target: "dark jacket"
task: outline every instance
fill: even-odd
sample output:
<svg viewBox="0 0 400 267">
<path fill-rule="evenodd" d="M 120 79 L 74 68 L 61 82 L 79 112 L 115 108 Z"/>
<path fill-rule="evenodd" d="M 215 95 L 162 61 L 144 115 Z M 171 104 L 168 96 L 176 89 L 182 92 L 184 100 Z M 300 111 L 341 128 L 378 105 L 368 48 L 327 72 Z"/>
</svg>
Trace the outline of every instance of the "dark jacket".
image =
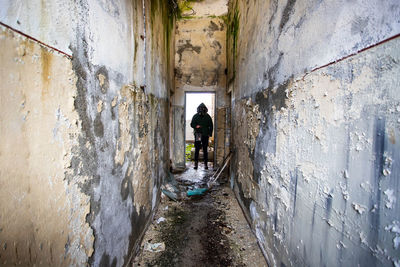
<svg viewBox="0 0 400 267">
<path fill-rule="evenodd" d="M 208 111 L 205 105 L 203 103 L 201 104 L 200 104 L 197 110 L 198 111 L 193 117 L 190 125 L 194 130 L 195 133 L 200 133 L 203 135 L 208 136 L 212 136 L 213 130 L 213 124 L 212 120 L 210 116 L 207 112 Z M 196 128 L 197 124 L 198 125 L 202 126 L 200 128 Z"/>
</svg>

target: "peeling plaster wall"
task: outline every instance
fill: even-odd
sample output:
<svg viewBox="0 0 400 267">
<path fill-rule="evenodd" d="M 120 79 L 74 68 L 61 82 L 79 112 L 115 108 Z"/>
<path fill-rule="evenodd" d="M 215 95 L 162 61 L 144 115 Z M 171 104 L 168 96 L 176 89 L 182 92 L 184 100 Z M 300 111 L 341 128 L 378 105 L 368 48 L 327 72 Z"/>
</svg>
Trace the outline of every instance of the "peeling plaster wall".
<svg viewBox="0 0 400 267">
<path fill-rule="evenodd" d="M 400 99 L 398 93 L 400 78 L 400 5 L 395 1 L 350 1 L 310 1 L 306 2 L 286 1 L 238 1 L 230 1 L 228 21 L 228 78 L 232 92 L 232 130 L 235 155 L 231 165 L 232 183 L 236 194 L 250 222 L 268 261 L 271 266 L 400 266 L 399 193 L 400 149 L 398 139 L 400 135 Z"/>
<path fill-rule="evenodd" d="M 184 116 L 185 92 L 216 92 L 216 115 L 217 121 L 213 121 L 216 126 L 215 131 L 214 138 L 216 138 L 217 156 L 217 163 L 221 163 L 226 152 L 229 148 L 225 148 L 227 117 L 223 115 L 229 106 L 229 98 L 226 92 L 226 77 L 225 73 L 226 63 L 226 28 L 225 23 L 222 18 L 216 17 L 197 17 L 190 19 L 183 19 L 178 21 L 176 26 L 175 61 L 175 91 L 173 97 L 174 112 L 179 112 L 174 117 L 174 129 L 173 162 L 176 166 L 183 167 L 185 160 L 184 147 L 185 143 L 184 136 L 184 125 L 185 121 L 181 121 Z M 206 6 L 206 3 L 196 3 L 197 11 L 202 12 L 202 5 Z M 223 11 L 227 8 L 219 0 L 218 4 Z"/>
<path fill-rule="evenodd" d="M 1 106 L 0 119 L 0 167 L 0 264 L 4 266 L 19 264 L 27 266 L 36 263 L 46 265 L 81 265 L 93 252 L 93 231 L 85 220 L 90 208 L 89 199 L 79 188 L 79 183 L 83 183 L 88 178 L 82 176 L 70 183 L 64 178 L 71 174 L 70 166 L 72 149 L 77 145 L 80 123 L 78 115 L 74 108 L 75 86 L 76 79 L 69 59 L 50 50 L 1 26 L 0 31 L 0 60 L 2 68 L 1 72 L 0 99 Z"/>
<path fill-rule="evenodd" d="M 0 146 L 0 265 L 43 265 L 66 266 L 74 265 L 119 266 L 126 265 L 136 250 L 157 205 L 160 194 L 160 185 L 168 170 L 168 122 L 165 118 L 168 113 L 168 97 L 173 85 L 173 61 L 170 56 L 173 52 L 174 13 L 166 1 L 69 1 L 45 3 L 41 1 L 5 1 L 0 1 L 0 75 L 1 79 Z"/>
</svg>

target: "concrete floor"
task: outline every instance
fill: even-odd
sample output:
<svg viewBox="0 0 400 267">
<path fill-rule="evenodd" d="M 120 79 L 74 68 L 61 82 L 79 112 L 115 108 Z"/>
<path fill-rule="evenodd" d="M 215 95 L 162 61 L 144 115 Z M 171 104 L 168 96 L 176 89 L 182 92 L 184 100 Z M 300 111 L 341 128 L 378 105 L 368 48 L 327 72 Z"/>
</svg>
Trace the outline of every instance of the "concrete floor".
<svg viewBox="0 0 400 267">
<path fill-rule="evenodd" d="M 189 163 L 186 171 L 175 175 L 177 186 L 182 193 L 179 200 L 175 202 L 163 195 L 160 205 L 153 221 L 143 240 L 140 253 L 135 259 L 132 266 L 267 266 L 256 239 L 243 215 L 234 195 L 230 188 L 226 176 L 219 180 L 220 184 L 214 187 L 202 196 L 188 198 L 185 195 L 188 189 L 199 187 L 205 187 L 209 177 L 213 175 L 213 170 L 204 170 L 202 163 L 197 171 L 193 169 L 193 165 Z"/>
</svg>

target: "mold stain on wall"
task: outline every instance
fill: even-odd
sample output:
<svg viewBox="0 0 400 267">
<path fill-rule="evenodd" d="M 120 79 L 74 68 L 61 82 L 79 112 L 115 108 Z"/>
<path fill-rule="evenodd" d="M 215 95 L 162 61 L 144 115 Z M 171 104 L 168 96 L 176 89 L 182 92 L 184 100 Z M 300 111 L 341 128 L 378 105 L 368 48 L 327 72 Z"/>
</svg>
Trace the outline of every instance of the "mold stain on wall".
<svg viewBox="0 0 400 267">
<path fill-rule="evenodd" d="M 75 4 L 71 12 L 80 18 L 71 21 L 75 39 L 69 41 L 73 56 L 67 56 L 32 38 L 28 39 L 2 26 L 0 42 L 7 53 L 1 53 L 1 65 L 9 66 L 10 72 L 1 72 L 1 100 L 3 105 L 1 138 L 8 141 L 1 144 L 1 195 L 13 201 L 2 200 L 0 226 L 0 264 L 38 264 L 64 266 L 70 265 L 121 266 L 128 263 L 137 250 L 144 232 L 153 215 L 159 201 L 161 181 L 166 175 L 168 167 L 167 130 L 168 121 L 161 119 L 168 111 L 168 97 L 172 82 L 170 78 L 171 64 L 166 58 L 172 48 L 165 46 L 173 39 L 174 17 L 169 15 L 167 2 L 157 1 L 161 14 L 150 19 L 150 11 L 142 1 L 127 1 L 104 3 L 91 1 Z M 132 50 L 124 51 L 133 57 L 137 48 L 135 66 L 128 60 L 122 59 L 116 64 L 119 53 L 98 58 L 99 51 L 119 51 L 132 43 Z M 100 33 L 109 33 L 122 42 L 116 44 L 105 41 Z M 15 170 L 11 162 L 17 162 L 27 169 Z M 147 25 L 149 35 L 140 37 Z M 26 219 L 16 225 L 17 217 Z M 53 8 L 55 4 L 47 4 L 45 8 Z M 97 22 L 104 28 L 98 29 Z M 168 19 L 169 25 L 163 24 Z"/>
<path fill-rule="evenodd" d="M 285 105 L 277 109 L 273 101 L 270 105 L 259 100 L 254 103 L 251 97 L 235 101 L 234 113 L 236 117 L 234 131 L 237 170 L 235 170 L 236 192 L 249 211 L 248 215 L 270 262 L 275 266 L 280 260 L 289 265 L 308 263 L 314 265 L 337 260 L 334 255 L 342 250 L 345 255 L 340 261 L 363 262 L 362 258 L 350 256 L 345 252 L 349 249 L 367 259 L 379 262 L 396 261 L 395 243 L 382 242 L 382 238 L 397 239 L 383 229 L 390 229 L 393 216 L 389 188 L 396 188 L 392 180 L 386 178 L 392 168 L 377 167 L 373 164 L 375 157 L 383 157 L 384 153 L 389 160 L 382 159 L 391 166 L 395 143 L 390 142 L 390 132 L 397 132 L 399 128 L 396 109 L 400 100 L 393 95 L 396 82 L 391 77 L 399 68 L 396 49 L 400 43 L 396 40 L 323 70 L 319 70 L 289 83 L 285 90 Z M 321 259 L 311 258 L 311 245 L 322 244 L 327 251 Z M 381 58 L 389 54 L 392 59 L 390 70 L 376 72 Z M 375 120 L 380 126 L 378 137 L 384 147 L 378 151 L 373 147 L 377 145 L 374 129 L 376 125 Z M 257 167 L 261 174 L 255 187 L 251 178 L 256 176 L 250 171 Z M 379 204 L 383 189 L 387 194 L 386 206 Z M 297 257 L 295 246 L 302 247 L 304 253 L 301 259 Z M 327 233 L 321 236 L 307 236 L 307 232 Z M 272 90 L 268 88 L 262 95 L 268 100 Z M 379 221 L 370 220 L 384 212 L 386 216 L 379 216 Z M 254 149 L 254 144 L 257 158 L 252 158 L 251 153 Z M 354 247 L 354 242 L 362 247 L 357 251 Z M 373 90 L 379 84 L 383 91 Z M 379 233 L 380 237 L 373 237 L 372 232 Z M 257 109 L 270 111 L 260 114 Z M 372 175 L 378 169 L 377 179 Z M 309 229 L 305 228 L 312 221 Z M 330 155 L 341 155 L 334 158 Z"/>
<path fill-rule="evenodd" d="M 165 150 L 161 144 L 166 144 L 167 122 L 159 122 L 160 117 L 166 106 L 168 80 L 163 81 L 169 69 L 165 61 L 165 55 L 169 52 L 161 45 L 164 41 L 165 35 L 156 35 L 165 29 L 162 21 L 164 13 L 157 17 L 150 16 L 151 10 L 156 7 L 146 5 L 135 10 L 137 16 L 141 16 L 145 22 L 137 22 L 136 26 L 146 27 L 146 35 L 138 41 L 142 43 L 144 38 L 149 38 L 137 48 L 146 50 L 143 62 L 147 67 L 137 68 L 137 75 L 146 72 L 145 79 L 135 78 L 142 84 L 128 83 L 125 74 L 119 73 L 107 66 L 94 66 L 88 59 L 84 53 L 80 60 L 81 64 L 87 74 L 80 77 L 90 76 L 95 73 L 95 80 L 82 80 L 86 85 L 80 89 L 83 94 L 79 105 L 87 106 L 81 110 L 81 117 L 88 117 L 88 131 L 83 139 L 90 140 L 90 136 L 94 137 L 91 144 L 82 144 L 83 151 L 88 150 L 87 154 L 94 152 L 96 158 L 91 172 L 99 174 L 88 181 L 87 187 L 91 196 L 93 208 L 93 213 L 89 220 L 95 231 L 95 252 L 92 257 L 90 263 L 94 265 L 101 264 L 115 264 L 119 266 L 127 263 L 137 250 L 144 232 L 151 219 L 159 198 L 159 190 L 162 178 L 166 176 L 167 164 Z M 166 3 L 151 3 L 161 9 L 165 8 Z M 86 164 L 94 161 L 85 158 Z M 84 87 L 92 89 L 85 92 Z M 87 49 L 83 46 L 80 50 Z"/>
<path fill-rule="evenodd" d="M 398 184 L 393 175 L 395 158 L 398 158 L 396 137 L 399 130 L 398 111 L 399 99 L 395 94 L 400 80 L 394 78 L 399 71 L 398 54 L 399 36 L 392 29 L 397 27 L 394 19 L 396 11 L 386 15 L 374 9 L 360 11 L 354 21 L 361 21 L 361 28 L 349 25 L 352 29 L 343 26 L 341 33 L 333 33 L 335 40 L 319 36 L 315 40 L 307 34 L 315 28 L 310 21 L 322 16 L 328 21 L 340 21 L 352 15 L 325 14 L 320 7 L 328 4 L 323 1 L 315 6 L 311 2 L 305 5 L 297 1 L 290 1 L 279 3 L 271 1 L 253 2 L 238 0 L 229 2 L 227 45 L 228 51 L 228 87 L 232 92 L 232 127 L 234 156 L 231 179 L 235 192 L 249 220 L 270 265 L 295 266 L 398 264 L 397 234 L 391 231 L 394 221 L 398 221 L 398 207 L 390 191 L 399 192 Z M 315 68 L 315 61 L 307 54 L 312 52 L 325 54 L 326 58 L 343 58 Z M 377 31 L 365 31 L 372 26 L 364 21 L 371 13 L 388 22 L 376 26 Z M 365 48 L 359 52 L 349 53 L 348 30 L 363 37 L 354 41 L 354 49 Z M 237 51 L 233 49 L 236 45 L 232 35 L 235 13 L 238 19 Z M 378 32 L 386 36 L 386 40 L 378 40 L 376 45 L 369 46 L 372 39 L 376 40 Z M 321 42 L 331 49 L 316 49 Z M 331 6 L 333 11 L 342 7 Z"/>
</svg>

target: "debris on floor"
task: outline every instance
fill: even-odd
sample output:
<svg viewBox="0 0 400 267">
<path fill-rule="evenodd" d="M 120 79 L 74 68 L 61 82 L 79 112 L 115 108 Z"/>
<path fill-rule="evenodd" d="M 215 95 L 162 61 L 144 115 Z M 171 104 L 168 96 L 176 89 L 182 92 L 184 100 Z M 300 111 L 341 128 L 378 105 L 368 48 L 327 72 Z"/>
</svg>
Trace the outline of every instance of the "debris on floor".
<svg viewBox="0 0 400 267">
<path fill-rule="evenodd" d="M 156 243 L 152 244 L 150 243 L 146 243 L 144 247 L 144 250 L 152 252 L 161 252 L 165 250 L 165 245 L 162 241 L 161 243 Z"/>
<path fill-rule="evenodd" d="M 234 195 L 227 182 L 225 177 L 221 176 L 219 183 L 202 195 L 196 195 L 189 197 L 184 194 L 177 193 L 177 202 L 168 196 L 162 197 L 160 205 L 153 222 L 146 233 L 142 243 L 141 250 L 133 262 L 133 266 L 268 266 L 259 248 L 255 237 L 245 219 Z M 204 170 L 200 166 L 197 171 L 190 167 L 186 171 L 180 174 L 175 174 L 176 184 L 173 185 L 181 192 L 207 187 L 207 183 L 212 174 L 212 170 Z M 148 244 L 156 244 L 165 243 L 164 249 L 156 254 L 153 250 L 148 250 Z"/>
<path fill-rule="evenodd" d="M 177 194 L 165 189 L 162 189 L 162 193 L 171 199 L 171 200 L 176 201 L 178 200 L 178 196 Z"/>
<path fill-rule="evenodd" d="M 160 224 L 160 223 L 165 221 L 166 219 L 164 217 L 160 217 L 156 222 L 158 223 L 156 224 Z"/>
</svg>

